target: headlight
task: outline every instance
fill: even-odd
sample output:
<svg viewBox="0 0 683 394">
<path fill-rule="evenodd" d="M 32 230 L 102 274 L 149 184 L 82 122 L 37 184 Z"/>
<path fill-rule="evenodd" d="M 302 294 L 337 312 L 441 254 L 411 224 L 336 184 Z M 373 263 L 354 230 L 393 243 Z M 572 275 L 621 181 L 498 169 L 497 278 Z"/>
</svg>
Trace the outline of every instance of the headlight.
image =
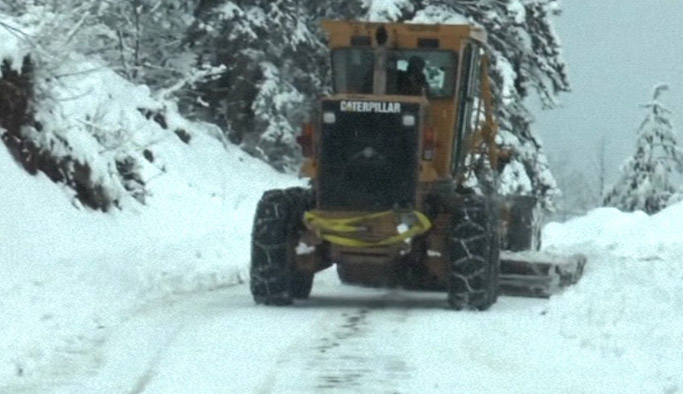
<svg viewBox="0 0 683 394">
<path fill-rule="evenodd" d="M 334 112 L 324 112 L 323 115 L 323 122 L 326 124 L 332 124 L 336 122 L 336 116 Z"/>
<path fill-rule="evenodd" d="M 411 114 L 407 114 L 402 116 L 402 124 L 407 127 L 410 127 L 415 126 L 416 122 L 415 116 Z"/>
</svg>

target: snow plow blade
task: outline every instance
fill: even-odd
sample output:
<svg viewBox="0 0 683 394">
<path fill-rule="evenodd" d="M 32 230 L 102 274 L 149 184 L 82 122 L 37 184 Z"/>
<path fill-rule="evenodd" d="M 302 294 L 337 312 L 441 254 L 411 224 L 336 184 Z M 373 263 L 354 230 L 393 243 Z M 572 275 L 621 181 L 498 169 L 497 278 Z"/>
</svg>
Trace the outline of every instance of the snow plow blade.
<svg viewBox="0 0 683 394">
<path fill-rule="evenodd" d="M 578 282 L 582 275 L 586 262 L 586 256 L 579 254 L 567 256 L 562 256 L 540 251 L 525 251 L 519 252 L 501 251 L 500 260 L 501 267 L 500 276 L 500 288 L 501 294 L 515 296 L 547 298 L 565 288 Z"/>
</svg>

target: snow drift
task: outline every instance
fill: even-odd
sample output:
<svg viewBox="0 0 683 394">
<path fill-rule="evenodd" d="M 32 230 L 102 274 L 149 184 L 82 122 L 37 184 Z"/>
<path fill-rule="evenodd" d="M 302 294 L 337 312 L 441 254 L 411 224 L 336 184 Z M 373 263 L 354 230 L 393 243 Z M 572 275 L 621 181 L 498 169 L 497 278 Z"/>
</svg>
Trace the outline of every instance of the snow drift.
<svg viewBox="0 0 683 394">
<path fill-rule="evenodd" d="M 680 263 L 683 252 L 683 204 L 676 204 L 651 217 L 642 212 L 624 213 L 614 208 L 601 208 L 564 224 L 550 223 L 544 228 L 544 239 L 549 249 L 574 252 L 582 251 L 588 254 L 589 263 L 581 283 L 549 301 L 547 311 L 548 317 L 556 321 L 557 330 L 567 337 L 575 340 L 580 346 L 600 353 L 617 363 L 625 363 L 641 373 L 644 382 L 654 381 L 663 386 L 660 392 L 673 393 L 683 389 L 683 376 L 679 367 L 683 364 L 683 268 Z"/>
</svg>

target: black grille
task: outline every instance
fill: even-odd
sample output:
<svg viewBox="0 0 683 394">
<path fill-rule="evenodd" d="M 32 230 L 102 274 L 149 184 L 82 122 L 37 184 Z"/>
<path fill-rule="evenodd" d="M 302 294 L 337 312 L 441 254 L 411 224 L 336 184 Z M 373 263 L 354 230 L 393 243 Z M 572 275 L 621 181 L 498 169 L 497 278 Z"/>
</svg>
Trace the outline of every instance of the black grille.
<svg viewBox="0 0 683 394">
<path fill-rule="evenodd" d="M 335 101 L 329 100 L 322 103 L 323 120 L 321 132 L 321 154 L 319 180 L 319 200 L 321 209 L 376 211 L 397 208 L 409 208 L 415 205 L 418 163 L 419 104 L 358 101 Z M 404 126 L 403 116 L 412 115 L 416 121 L 411 126 Z M 334 122 L 330 122 L 333 114 Z"/>
</svg>

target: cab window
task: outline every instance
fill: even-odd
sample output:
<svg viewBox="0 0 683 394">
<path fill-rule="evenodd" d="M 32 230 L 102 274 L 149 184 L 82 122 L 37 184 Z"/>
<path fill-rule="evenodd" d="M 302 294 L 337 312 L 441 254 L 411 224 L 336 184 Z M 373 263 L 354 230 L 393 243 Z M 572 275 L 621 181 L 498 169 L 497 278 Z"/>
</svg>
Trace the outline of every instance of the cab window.
<svg viewBox="0 0 683 394">
<path fill-rule="evenodd" d="M 414 95 L 420 95 L 424 92 L 430 97 L 440 98 L 453 96 L 457 63 L 457 54 L 451 51 L 439 50 L 413 50 L 395 49 L 388 51 L 385 64 L 386 76 L 386 85 L 385 90 L 387 94 Z M 333 77 L 334 91 L 338 93 L 372 93 L 376 57 L 373 48 L 344 48 L 335 50 L 332 54 Z"/>
<path fill-rule="evenodd" d="M 333 84 L 335 93 L 372 93 L 373 74 L 374 70 L 375 58 L 374 52 L 370 49 L 366 48 L 346 48 L 333 51 L 332 57 Z"/>
<path fill-rule="evenodd" d="M 448 51 L 406 50 L 391 50 L 387 62 L 387 92 L 397 94 L 415 94 L 416 89 L 406 85 L 417 80 L 425 89 L 428 96 L 437 98 L 453 96 L 455 70 L 457 66 L 457 57 L 455 52 Z M 392 78 L 392 73 L 397 74 Z"/>
</svg>

